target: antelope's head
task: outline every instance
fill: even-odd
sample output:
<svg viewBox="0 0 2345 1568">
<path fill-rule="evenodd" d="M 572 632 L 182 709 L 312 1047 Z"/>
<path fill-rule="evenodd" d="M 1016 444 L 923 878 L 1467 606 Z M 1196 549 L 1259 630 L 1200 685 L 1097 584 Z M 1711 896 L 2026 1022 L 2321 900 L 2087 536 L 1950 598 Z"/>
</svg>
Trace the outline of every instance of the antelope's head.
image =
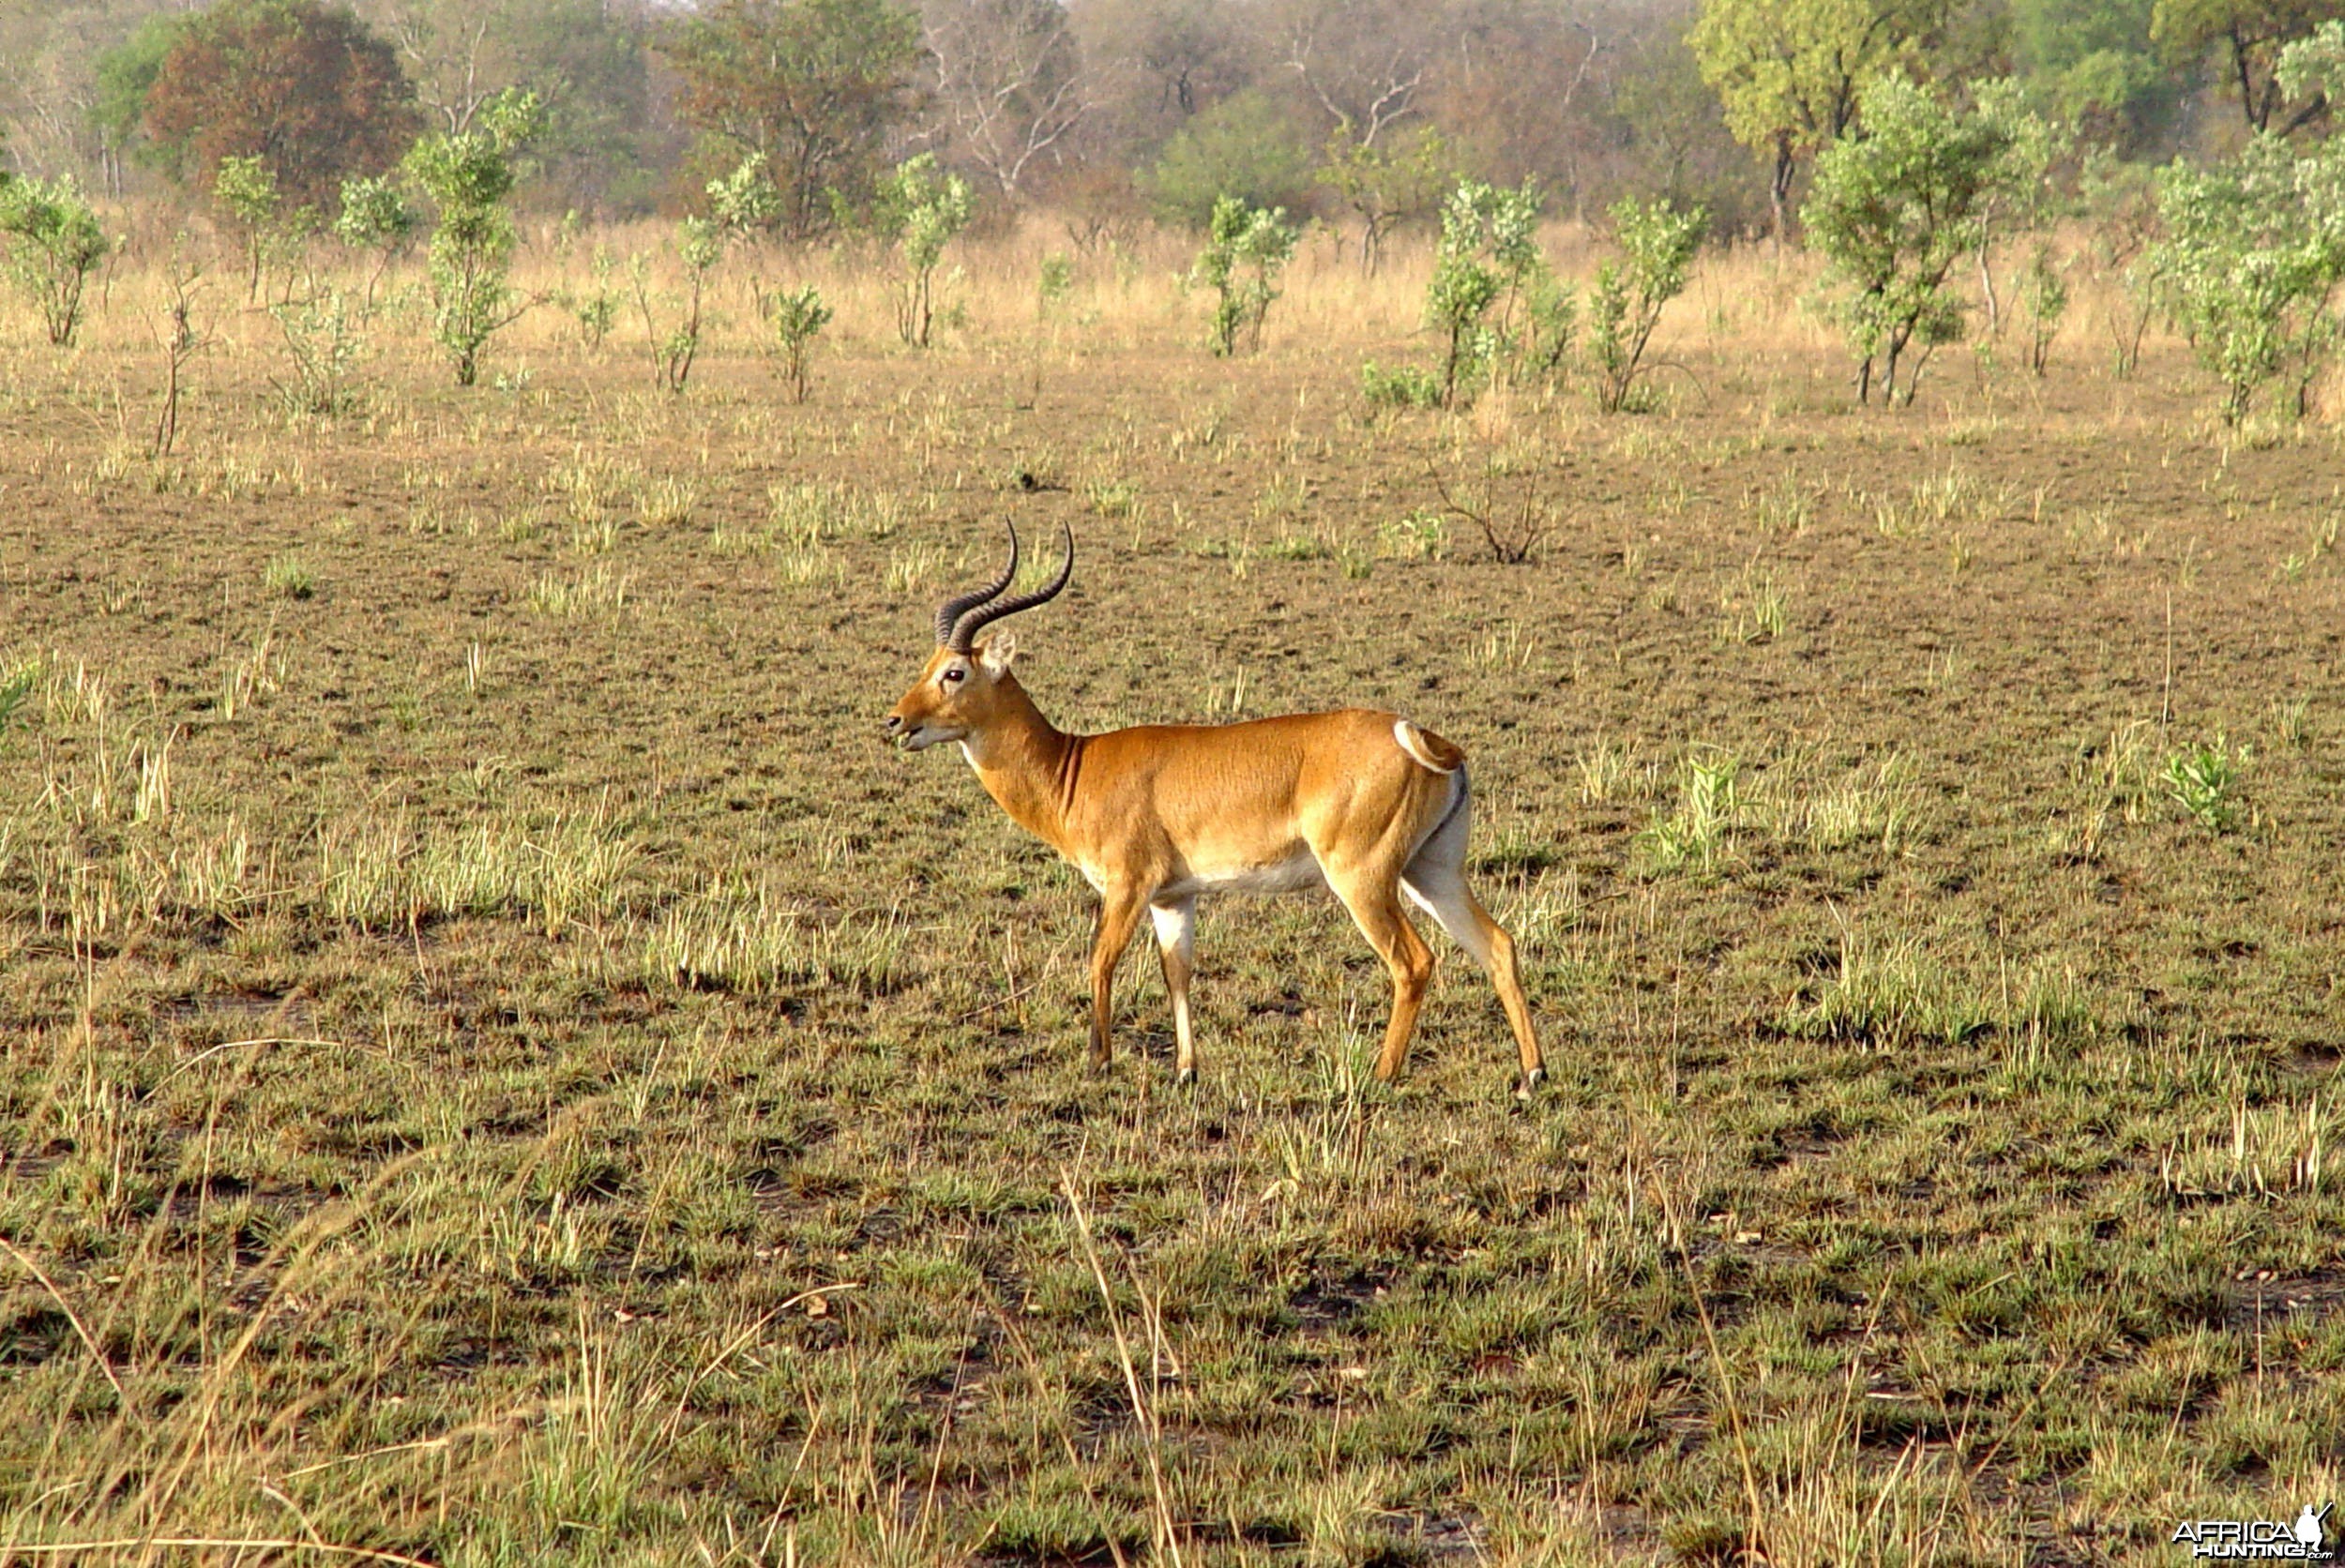
<svg viewBox="0 0 2345 1568">
<path fill-rule="evenodd" d="M 919 677 L 890 712 L 886 721 L 887 735 L 907 749 L 919 750 L 937 744 L 961 741 L 985 729 L 1000 710 L 1006 684 L 1016 688 L 1010 671 L 1015 641 L 1006 630 L 992 635 L 979 647 L 976 634 L 993 622 L 1051 601 L 1068 584 L 1075 558 L 1070 528 L 1065 532 L 1066 559 L 1054 580 L 1039 590 L 1004 599 L 999 597 L 1016 578 L 1020 557 L 1019 540 L 1012 524 L 1008 562 L 994 582 L 948 599 L 938 607 L 935 619 L 938 645 Z"/>
</svg>

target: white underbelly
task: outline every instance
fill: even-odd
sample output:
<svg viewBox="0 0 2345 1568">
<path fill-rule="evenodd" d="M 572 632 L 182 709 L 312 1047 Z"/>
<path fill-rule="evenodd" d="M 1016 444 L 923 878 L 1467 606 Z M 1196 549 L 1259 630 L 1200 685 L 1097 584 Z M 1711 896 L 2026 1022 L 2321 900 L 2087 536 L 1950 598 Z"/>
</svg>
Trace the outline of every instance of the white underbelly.
<svg viewBox="0 0 2345 1568">
<path fill-rule="evenodd" d="M 1223 867 L 1194 865 L 1159 893 L 1158 898 L 1182 898 L 1203 893 L 1284 894 L 1324 887 L 1324 879 L 1319 864 L 1308 850 L 1300 850 L 1282 861 L 1266 864 Z"/>
</svg>

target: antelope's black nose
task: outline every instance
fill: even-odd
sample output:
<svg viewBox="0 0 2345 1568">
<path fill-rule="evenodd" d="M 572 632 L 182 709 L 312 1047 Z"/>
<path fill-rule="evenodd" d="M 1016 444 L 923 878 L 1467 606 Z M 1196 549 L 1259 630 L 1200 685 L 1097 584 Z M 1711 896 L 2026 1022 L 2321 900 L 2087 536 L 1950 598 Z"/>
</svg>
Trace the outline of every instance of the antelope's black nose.
<svg viewBox="0 0 2345 1568">
<path fill-rule="evenodd" d="M 890 714 L 886 719 L 885 728 L 890 734 L 894 734 L 901 731 L 903 721 L 900 715 Z"/>
</svg>

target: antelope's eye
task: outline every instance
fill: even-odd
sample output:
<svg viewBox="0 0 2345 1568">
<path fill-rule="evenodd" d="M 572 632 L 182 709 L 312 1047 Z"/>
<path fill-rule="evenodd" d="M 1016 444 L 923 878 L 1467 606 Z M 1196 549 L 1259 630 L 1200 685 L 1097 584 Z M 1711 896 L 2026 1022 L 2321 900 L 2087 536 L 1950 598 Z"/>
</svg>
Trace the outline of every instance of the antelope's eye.
<svg viewBox="0 0 2345 1568">
<path fill-rule="evenodd" d="M 942 673 L 941 680 L 946 684 L 957 684 L 964 680 L 967 672 L 964 667 L 949 667 Z"/>
</svg>

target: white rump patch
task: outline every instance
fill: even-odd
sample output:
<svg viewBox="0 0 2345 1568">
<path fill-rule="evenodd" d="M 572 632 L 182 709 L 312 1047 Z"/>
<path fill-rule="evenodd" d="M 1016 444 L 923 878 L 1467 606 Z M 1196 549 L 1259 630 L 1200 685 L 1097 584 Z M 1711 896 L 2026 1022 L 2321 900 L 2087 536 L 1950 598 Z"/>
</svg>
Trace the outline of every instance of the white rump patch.
<svg viewBox="0 0 2345 1568">
<path fill-rule="evenodd" d="M 1394 727 L 1395 738 L 1403 750 L 1415 761 L 1429 771 L 1441 775 L 1446 775 L 1456 771 L 1434 761 L 1424 746 L 1416 727 L 1406 719 L 1398 719 Z"/>
</svg>

